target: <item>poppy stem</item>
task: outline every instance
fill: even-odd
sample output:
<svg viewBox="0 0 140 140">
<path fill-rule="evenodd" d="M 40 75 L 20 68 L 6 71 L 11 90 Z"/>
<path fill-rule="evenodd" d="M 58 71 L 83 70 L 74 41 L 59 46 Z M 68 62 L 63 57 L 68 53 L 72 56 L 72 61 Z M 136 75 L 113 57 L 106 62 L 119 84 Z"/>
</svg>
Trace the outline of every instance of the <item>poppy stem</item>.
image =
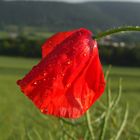
<svg viewBox="0 0 140 140">
<path fill-rule="evenodd" d="M 86 112 L 86 116 L 87 124 L 91 137 L 92 140 L 94 140 L 94 135 L 92 126 L 91 121 L 89 110 Z"/>
<path fill-rule="evenodd" d="M 123 27 L 113 28 L 115 29 L 110 29 L 106 31 L 99 33 L 95 36 L 93 38 L 97 40 L 107 36 L 108 35 L 116 34 L 116 33 L 130 31 L 140 31 L 140 26 L 121 26 Z"/>
<path fill-rule="evenodd" d="M 118 131 L 116 136 L 114 140 L 119 140 L 120 137 L 125 128 L 127 122 L 129 110 L 128 112 L 128 103 L 125 110 L 125 111 L 123 120 L 119 130 Z"/>
</svg>

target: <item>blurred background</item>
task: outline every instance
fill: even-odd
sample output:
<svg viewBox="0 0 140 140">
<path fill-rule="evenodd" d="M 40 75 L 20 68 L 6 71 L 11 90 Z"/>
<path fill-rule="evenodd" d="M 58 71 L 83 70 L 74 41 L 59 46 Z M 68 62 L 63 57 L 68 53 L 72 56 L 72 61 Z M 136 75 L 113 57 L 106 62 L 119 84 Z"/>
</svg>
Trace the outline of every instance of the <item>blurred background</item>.
<svg viewBox="0 0 140 140">
<path fill-rule="evenodd" d="M 140 25 L 140 1 L 128 1 L 124 0 L 116 1 L 99 1 L 90 0 L 92 1 L 82 0 L 62 0 L 50 1 L 46 0 L 42 1 L 37 0 L 35 1 L 32 0 L 28 1 L 21 0 L 14 1 L 12 0 L 6 1 L 2 0 L 4 1 L 0 1 L 0 55 L 16 56 L 35 57 L 40 57 L 41 55 L 40 47 L 44 40 L 56 32 L 74 29 L 82 27 L 89 29 L 96 35 L 97 33 L 107 29 L 125 25 Z M 139 39 L 140 33 L 128 33 L 124 35 L 109 36 L 99 41 L 100 46 L 107 46 L 105 47 L 100 47 L 101 59 L 103 63 L 108 64 L 127 66 L 140 66 L 140 37 Z"/>
<path fill-rule="evenodd" d="M 140 26 L 140 0 L 107 0 L 109 1 L 93 0 L 39 0 L 0 0 L 0 140 L 18 140 L 23 139 L 43 140 L 48 137 L 53 140 L 60 139 L 58 120 L 52 117 L 43 117 L 40 113 L 26 97 L 22 94 L 16 84 L 16 81 L 25 75 L 32 67 L 40 61 L 41 57 L 41 46 L 45 40 L 55 33 L 61 31 L 65 31 L 83 27 L 92 31 L 94 35 L 105 30 L 116 27 L 128 25 Z M 139 112 L 140 94 L 140 33 L 132 32 L 128 32 L 102 38 L 98 41 L 100 57 L 104 70 L 105 74 L 109 65 L 112 65 L 109 75 L 112 94 L 114 97 L 118 92 L 118 82 L 121 76 L 122 80 L 122 95 L 120 105 L 122 108 L 127 101 L 130 107 L 130 113 L 128 121 L 131 123 L 133 119 L 133 130 L 134 132 L 126 130 L 125 135 L 123 139 L 137 140 L 140 136 L 140 110 Z M 79 139 L 80 140 L 84 139 L 82 135 L 86 128 L 82 127 L 77 134 Z M 96 111 L 96 103 L 93 107 L 93 111 L 95 116 L 97 115 Z M 133 136 L 126 137 L 129 132 Z M 104 95 L 101 100 L 105 101 Z M 53 124 L 54 128 L 51 127 Z"/>
</svg>

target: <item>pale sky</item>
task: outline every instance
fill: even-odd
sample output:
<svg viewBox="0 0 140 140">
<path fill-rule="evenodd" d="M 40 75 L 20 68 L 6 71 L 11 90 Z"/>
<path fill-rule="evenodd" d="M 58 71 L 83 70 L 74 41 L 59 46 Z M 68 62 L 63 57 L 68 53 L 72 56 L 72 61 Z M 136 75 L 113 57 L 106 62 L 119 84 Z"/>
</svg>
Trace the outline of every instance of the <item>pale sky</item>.
<svg viewBox="0 0 140 140">
<path fill-rule="evenodd" d="M 60 1 L 73 2 L 80 2 L 93 1 L 125 1 L 134 2 L 135 1 L 140 2 L 140 0 L 43 0 L 46 1 Z"/>
<path fill-rule="evenodd" d="M 119 1 L 124 2 L 122 1 L 127 2 L 127 1 L 132 2 L 140 2 L 140 0 L 28 0 L 31 1 L 56 1 L 60 2 L 58 1 L 71 2 L 82 2 L 95 1 Z M 11 0 L 6 0 L 9 1 L 13 1 Z M 21 1 L 19 0 L 18 0 L 16 1 Z M 26 0 L 24 1 L 29 1 L 27 0 Z"/>
</svg>

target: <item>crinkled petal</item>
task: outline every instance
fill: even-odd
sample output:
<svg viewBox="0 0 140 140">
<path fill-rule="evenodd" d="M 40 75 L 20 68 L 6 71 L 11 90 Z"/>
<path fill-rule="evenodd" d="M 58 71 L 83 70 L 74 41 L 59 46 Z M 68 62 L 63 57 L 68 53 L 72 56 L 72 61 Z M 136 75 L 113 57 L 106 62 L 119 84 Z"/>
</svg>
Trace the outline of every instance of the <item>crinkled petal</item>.
<svg viewBox="0 0 140 140">
<path fill-rule="evenodd" d="M 46 57 L 52 50 L 53 52 L 53 50 L 58 44 L 62 43 L 65 39 L 71 35 L 72 35 L 72 33 L 76 32 L 74 31 L 71 31 L 67 32 L 60 32 L 54 35 L 48 39 L 46 41 L 43 45 L 42 48 L 42 58 Z"/>
<path fill-rule="evenodd" d="M 48 55 L 41 60 L 39 64 L 32 69 L 23 79 L 18 81 L 18 83 L 25 95 L 27 95 L 33 102 L 44 114 L 48 114 L 53 115 L 60 117 L 73 118 L 77 118 L 84 114 L 87 109 L 92 105 L 101 94 L 104 90 L 104 85 L 105 87 L 103 73 L 99 59 L 97 45 L 96 41 L 92 41 L 91 32 L 87 30 L 82 28 L 82 29 L 77 30 L 64 40 L 59 43 L 55 47 L 55 49 L 51 50 Z"/>
</svg>

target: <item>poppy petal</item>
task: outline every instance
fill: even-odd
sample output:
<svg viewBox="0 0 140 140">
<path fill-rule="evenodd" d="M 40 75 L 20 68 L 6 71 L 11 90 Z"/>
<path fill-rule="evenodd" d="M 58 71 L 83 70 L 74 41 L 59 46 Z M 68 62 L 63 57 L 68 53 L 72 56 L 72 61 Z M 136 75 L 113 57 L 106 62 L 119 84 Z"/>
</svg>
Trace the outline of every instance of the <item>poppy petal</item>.
<svg viewBox="0 0 140 140">
<path fill-rule="evenodd" d="M 104 90 L 104 80 L 103 73 L 99 59 L 97 45 L 96 41 L 92 41 L 91 32 L 87 30 L 82 28 L 83 29 L 76 30 L 70 35 L 62 41 L 55 46 L 55 49 L 51 50 L 41 61 L 38 65 L 33 68 L 23 79 L 18 81 L 18 85 L 20 85 L 21 89 L 33 102 L 44 114 L 49 114 L 54 115 L 60 117 L 73 118 L 77 118 L 81 116 L 93 103 L 101 94 Z"/>
<path fill-rule="evenodd" d="M 74 32 L 75 31 L 70 31 L 68 32 L 60 32 L 54 35 L 48 39 L 46 41 L 43 45 L 42 48 L 42 58 L 46 57 L 56 46 L 62 42 Z"/>
<path fill-rule="evenodd" d="M 91 41 L 90 44 L 91 48 L 93 49 L 88 62 L 85 66 L 84 68 L 75 79 L 71 84 L 71 87 L 67 93 L 67 99 L 68 99 L 70 104 L 72 104 L 71 110 L 72 114 L 70 114 L 66 117 L 76 118 L 79 117 L 86 112 L 93 103 L 100 97 L 103 92 L 105 88 L 105 83 L 103 71 L 101 66 L 98 54 L 98 50 L 96 41 Z M 86 56 L 85 53 L 84 56 Z M 74 102 L 71 102 L 72 101 Z"/>
</svg>

